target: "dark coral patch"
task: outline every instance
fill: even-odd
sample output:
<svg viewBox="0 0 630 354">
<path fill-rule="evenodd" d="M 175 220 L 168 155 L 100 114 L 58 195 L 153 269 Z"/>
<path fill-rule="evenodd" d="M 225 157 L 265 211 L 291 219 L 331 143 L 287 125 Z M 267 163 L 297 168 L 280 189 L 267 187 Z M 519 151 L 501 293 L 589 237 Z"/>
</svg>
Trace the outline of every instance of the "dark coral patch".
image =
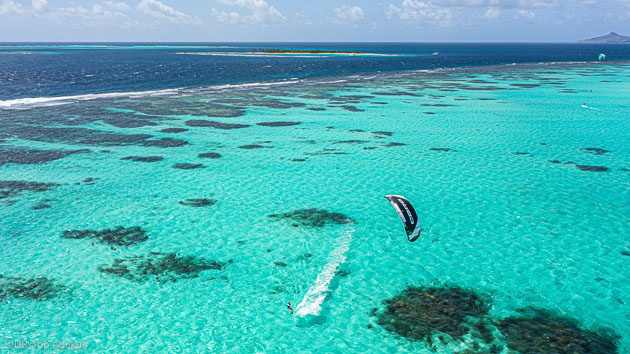
<svg viewBox="0 0 630 354">
<path fill-rule="evenodd" d="M 128 156 L 120 159 L 123 160 L 130 160 L 136 162 L 155 162 L 162 161 L 164 158 L 160 156 Z"/>
<path fill-rule="evenodd" d="M 582 150 L 595 155 L 603 155 L 607 153 L 610 153 L 611 151 L 599 148 L 581 148 L 581 150 Z"/>
<path fill-rule="evenodd" d="M 213 153 L 203 153 L 198 155 L 198 158 L 202 158 L 215 159 L 221 158 L 222 156 L 221 154 L 212 152 Z"/>
<path fill-rule="evenodd" d="M 180 203 L 179 204 L 187 206 L 196 207 L 203 207 L 215 205 L 217 201 L 213 199 L 187 199 L 183 201 L 178 202 Z"/>
<path fill-rule="evenodd" d="M 32 182 L 24 181 L 0 181 L 0 199 L 10 198 L 18 196 L 26 192 L 44 192 L 56 187 L 60 184 L 50 183 Z"/>
<path fill-rule="evenodd" d="M 57 160 L 73 154 L 82 153 L 88 153 L 92 151 L 87 149 L 71 150 L 60 151 L 54 150 L 37 150 L 15 149 L 4 150 L 0 148 L 0 166 L 8 163 L 21 164 L 39 164 Z"/>
<path fill-rule="evenodd" d="M 335 272 L 335 275 L 341 277 L 345 277 L 351 274 L 352 273 L 348 270 L 340 269 Z"/>
<path fill-rule="evenodd" d="M 192 127 L 210 127 L 218 129 L 228 130 L 233 129 L 237 129 L 249 127 L 250 125 L 243 124 L 227 123 L 218 122 L 214 121 L 200 120 L 188 120 L 185 124 Z"/>
<path fill-rule="evenodd" d="M 343 106 L 338 106 L 338 107 L 343 109 L 347 111 L 354 112 L 365 112 L 365 110 L 354 107 L 356 106 L 346 105 L 341 105 Z"/>
<path fill-rule="evenodd" d="M 275 121 L 273 122 L 264 122 L 258 123 L 256 124 L 260 126 L 271 127 L 280 127 L 293 126 L 301 124 L 301 122 L 287 121 Z"/>
<path fill-rule="evenodd" d="M 276 264 L 274 265 L 281 267 L 287 267 L 287 264 L 283 262 L 277 261 L 273 263 Z"/>
<path fill-rule="evenodd" d="M 509 349 L 524 353 L 616 353 L 618 349 L 617 344 L 619 336 L 609 330 L 593 331 L 580 328 L 579 324 L 575 319 L 556 314 L 550 311 L 541 309 L 529 308 L 519 310 L 520 315 L 506 318 L 498 322 L 497 326 L 505 337 Z"/>
<path fill-rule="evenodd" d="M 188 131 L 188 129 L 182 128 L 167 128 L 160 130 L 160 132 L 167 133 L 180 133 Z"/>
<path fill-rule="evenodd" d="M 178 147 L 184 146 L 189 144 L 187 141 L 175 139 L 167 138 L 162 138 L 164 139 L 145 141 L 143 144 L 144 146 L 157 147 L 163 148 Z"/>
<path fill-rule="evenodd" d="M 31 207 L 31 209 L 36 210 L 40 210 L 44 209 L 51 208 L 51 206 L 50 204 L 40 203 Z"/>
<path fill-rule="evenodd" d="M 389 136 L 389 137 L 393 136 L 393 132 L 383 131 L 373 131 L 372 133 L 376 135 L 385 136 Z"/>
<path fill-rule="evenodd" d="M 146 126 L 157 126 L 158 124 L 150 121 L 141 119 L 123 118 L 113 118 L 105 120 L 109 124 L 121 128 L 136 128 Z"/>
<path fill-rule="evenodd" d="M 389 331 L 411 340 L 425 341 L 432 345 L 433 334 L 448 334 L 453 340 L 462 341 L 464 336 L 470 332 L 470 327 L 474 318 L 478 321 L 486 316 L 490 309 L 490 300 L 474 291 L 455 287 L 416 287 L 410 286 L 393 298 L 385 301 L 386 306 L 383 312 L 378 317 L 378 323 Z"/>
<path fill-rule="evenodd" d="M 398 91 L 395 91 L 391 92 L 374 92 L 370 93 L 373 95 L 380 96 L 403 96 L 418 97 L 422 97 L 423 95 L 411 93 L 412 92 Z"/>
<path fill-rule="evenodd" d="M 431 151 L 449 152 L 456 152 L 458 151 L 450 148 L 430 148 Z"/>
<path fill-rule="evenodd" d="M 356 140 L 351 140 L 339 141 L 333 143 L 335 144 L 357 144 L 366 143 L 369 141 L 363 140 L 358 140 L 354 139 Z"/>
<path fill-rule="evenodd" d="M 208 270 L 223 270 L 227 263 L 208 260 L 204 258 L 189 256 L 180 256 L 175 253 L 152 252 L 146 255 L 134 256 L 124 259 L 115 259 L 113 263 L 108 266 L 104 265 L 97 268 L 103 273 L 127 279 L 136 282 L 145 282 L 149 280 L 154 279 L 159 282 L 176 281 L 182 279 L 186 279 L 197 278 L 201 272 Z"/>
<path fill-rule="evenodd" d="M 306 160 L 307 159 L 295 158 L 290 161 L 299 162 L 305 162 Z"/>
<path fill-rule="evenodd" d="M 202 164 L 184 163 L 177 163 L 172 166 L 172 167 L 176 169 L 189 170 L 203 168 L 206 166 Z"/>
<path fill-rule="evenodd" d="M 241 149 L 247 149 L 245 150 L 258 149 L 265 148 L 265 146 L 256 144 L 251 144 L 247 145 L 243 145 L 238 147 Z"/>
<path fill-rule="evenodd" d="M 148 237 L 145 231 L 139 227 L 132 227 L 128 228 L 120 226 L 113 229 L 107 229 L 99 231 L 93 230 L 72 230 L 64 231 L 61 238 L 76 239 L 83 239 L 87 238 L 95 240 L 103 244 L 114 246 L 130 246 L 148 240 Z"/>
<path fill-rule="evenodd" d="M 390 147 L 403 146 L 407 144 L 396 142 L 389 142 L 391 143 L 383 144 L 384 147 Z"/>
<path fill-rule="evenodd" d="M 609 168 L 603 166 L 599 166 L 581 165 L 576 165 L 576 167 L 583 171 L 594 172 L 608 172 L 609 170 Z"/>
<path fill-rule="evenodd" d="M 428 107 L 454 107 L 457 105 L 447 104 L 421 104 L 421 106 Z"/>
<path fill-rule="evenodd" d="M 352 224 L 355 222 L 347 216 L 341 213 L 329 212 L 323 209 L 311 208 L 309 209 L 299 209 L 291 212 L 280 214 L 274 214 L 268 215 L 269 218 L 286 220 L 300 226 L 319 228 L 331 224 Z"/>
<path fill-rule="evenodd" d="M 558 160 L 551 160 L 548 162 L 555 164 L 561 164 L 562 162 Z"/>
<path fill-rule="evenodd" d="M 48 300 L 57 296 L 61 293 L 66 290 L 65 286 L 57 283 L 51 279 L 44 277 L 39 277 L 27 279 L 19 277 L 4 276 L 0 274 L 0 300 L 2 300 L 9 296 L 20 299 L 43 301 Z"/>
<path fill-rule="evenodd" d="M 524 88 L 532 88 L 539 87 L 542 85 L 538 84 L 510 84 L 510 86 Z"/>
</svg>

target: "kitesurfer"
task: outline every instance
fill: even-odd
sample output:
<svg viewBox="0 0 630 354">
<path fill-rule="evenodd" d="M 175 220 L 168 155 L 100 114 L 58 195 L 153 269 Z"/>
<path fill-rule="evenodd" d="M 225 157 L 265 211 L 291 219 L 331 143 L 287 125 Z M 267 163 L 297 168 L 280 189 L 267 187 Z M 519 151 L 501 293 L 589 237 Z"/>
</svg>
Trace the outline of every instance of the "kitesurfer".
<svg viewBox="0 0 630 354">
<path fill-rule="evenodd" d="M 293 315 L 294 313 L 294 311 L 290 302 L 291 301 L 289 301 L 287 306 L 289 311 L 290 315 Z"/>
</svg>

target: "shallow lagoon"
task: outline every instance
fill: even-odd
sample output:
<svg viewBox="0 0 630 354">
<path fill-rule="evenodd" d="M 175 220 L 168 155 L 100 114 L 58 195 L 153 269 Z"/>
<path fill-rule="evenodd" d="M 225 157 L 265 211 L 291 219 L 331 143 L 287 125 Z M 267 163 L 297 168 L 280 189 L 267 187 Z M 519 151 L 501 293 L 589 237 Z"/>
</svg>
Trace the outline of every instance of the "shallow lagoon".
<svg viewBox="0 0 630 354">
<path fill-rule="evenodd" d="M 30 184 L 0 184 L 0 275 L 26 278 L 47 277 L 63 288 L 55 297 L 38 301 L 7 295 L 0 304 L 0 343 L 16 340 L 48 342 L 73 340 L 87 345 L 88 351 L 132 352 L 156 350 L 270 352 L 289 351 L 336 352 L 431 352 L 426 342 L 405 339 L 379 325 L 373 309 L 382 312 L 385 299 L 392 299 L 408 286 L 458 286 L 485 294 L 493 299 L 487 316 L 494 322 L 517 314 L 518 309 L 533 307 L 552 310 L 577 320 L 585 329 L 607 328 L 620 335 L 619 352 L 630 351 L 629 273 L 630 257 L 630 119 L 627 93 L 630 88 L 629 64 L 566 64 L 511 66 L 445 73 L 401 74 L 226 91 L 203 95 L 94 101 L 51 107 L 0 111 L 0 165 L 2 180 L 47 183 L 45 188 L 14 188 Z M 299 304 L 350 226 L 354 229 L 350 248 L 318 318 L 301 319 L 287 314 L 286 303 Z M 180 266 L 196 276 L 172 275 L 176 281 L 160 281 L 148 276 L 135 281 L 98 271 L 117 263 L 115 259 L 151 259 L 152 252 L 196 260 Z M 408 243 L 397 215 L 382 196 L 395 193 L 407 196 L 415 205 L 425 231 L 416 243 Z M 115 230 L 119 227 L 143 229 L 146 241 L 113 247 L 96 239 L 70 239 L 61 237 L 69 230 Z M 354 223 L 336 222 L 271 217 L 312 209 L 343 214 Z M 434 341 L 439 351 L 452 352 L 475 348 L 473 335 L 461 341 Z M 191 207 L 186 200 L 213 200 L 202 207 Z M 194 268 L 200 264 L 222 264 L 218 267 Z"/>
</svg>

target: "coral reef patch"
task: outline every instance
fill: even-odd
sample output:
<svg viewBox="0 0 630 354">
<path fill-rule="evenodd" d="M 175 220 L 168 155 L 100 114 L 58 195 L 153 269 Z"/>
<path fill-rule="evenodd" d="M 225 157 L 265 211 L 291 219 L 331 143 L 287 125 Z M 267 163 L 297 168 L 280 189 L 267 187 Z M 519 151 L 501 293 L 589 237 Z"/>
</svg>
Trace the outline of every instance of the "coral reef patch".
<svg viewBox="0 0 630 354">
<path fill-rule="evenodd" d="M 409 286 L 399 294 L 385 301 L 385 309 L 378 317 L 378 324 L 382 326 L 387 330 L 414 341 L 425 341 L 431 345 L 434 335 L 446 334 L 456 341 L 462 341 L 464 336 L 470 332 L 472 324 L 487 316 L 490 309 L 490 299 L 473 291 L 454 286 L 427 287 L 423 286 L 417 287 Z"/>
<path fill-rule="evenodd" d="M 305 227 L 320 228 L 330 224 L 351 224 L 355 223 L 351 218 L 344 214 L 332 212 L 323 209 L 313 208 L 307 209 L 300 209 L 281 214 L 274 214 L 268 215 L 269 218 L 276 219 L 286 220 L 294 224 L 303 226 Z"/>
<path fill-rule="evenodd" d="M 13 298 L 42 301 L 48 300 L 57 296 L 61 293 L 66 290 L 65 286 L 57 283 L 51 279 L 46 277 L 38 277 L 25 279 L 20 277 L 5 276 L 0 274 L 0 301 L 8 297 L 13 297 Z"/>
<path fill-rule="evenodd" d="M 130 246 L 148 240 L 148 237 L 145 231 L 139 227 L 130 227 L 128 228 L 120 226 L 113 229 L 107 229 L 98 231 L 96 230 L 68 230 L 63 232 L 62 238 L 73 239 L 83 239 L 87 238 L 95 240 L 102 244 L 114 246 Z"/>
<path fill-rule="evenodd" d="M 524 353 L 587 353 L 591 354 L 598 353 L 616 353 L 619 336 L 609 330 L 593 331 L 581 328 L 577 320 L 554 313 L 548 310 L 533 308 L 519 309 L 520 315 L 508 317 L 498 322 L 497 326 L 503 334 L 510 349 Z"/>
<path fill-rule="evenodd" d="M 155 280 L 162 283 L 167 282 L 174 282 L 183 279 L 197 278 L 201 272 L 208 270 L 223 270 L 227 263 L 214 261 L 199 257 L 189 256 L 181 256 L 175 253 L 151 252 L 145 255 L 133 256 L 122 259 L 115 259 L 111 265 L 105 265 L 98 267 L 99 271 L 106 274 L 124 278 L 136 282 L 145 282 L 149 280 Z"/>
</svg>

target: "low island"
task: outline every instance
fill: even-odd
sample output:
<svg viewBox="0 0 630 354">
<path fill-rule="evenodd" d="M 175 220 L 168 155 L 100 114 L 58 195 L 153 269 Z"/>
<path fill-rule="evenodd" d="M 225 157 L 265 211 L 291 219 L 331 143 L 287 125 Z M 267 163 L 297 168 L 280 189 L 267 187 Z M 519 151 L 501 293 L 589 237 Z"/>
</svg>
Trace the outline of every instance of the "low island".
<svg viewBox="0 0 630 354">
<path fill-rule="evenodd" d="M 244 54 L 263 55 L 310 55 L 333 56 L 398 56 L 394 54 L 372 53 L 359 52 L 347 51 L 329 50 L 311 49 L 288 49 L 266 48 L 253 48 L 251 52 L 247 52 Z"/>
</svg>

